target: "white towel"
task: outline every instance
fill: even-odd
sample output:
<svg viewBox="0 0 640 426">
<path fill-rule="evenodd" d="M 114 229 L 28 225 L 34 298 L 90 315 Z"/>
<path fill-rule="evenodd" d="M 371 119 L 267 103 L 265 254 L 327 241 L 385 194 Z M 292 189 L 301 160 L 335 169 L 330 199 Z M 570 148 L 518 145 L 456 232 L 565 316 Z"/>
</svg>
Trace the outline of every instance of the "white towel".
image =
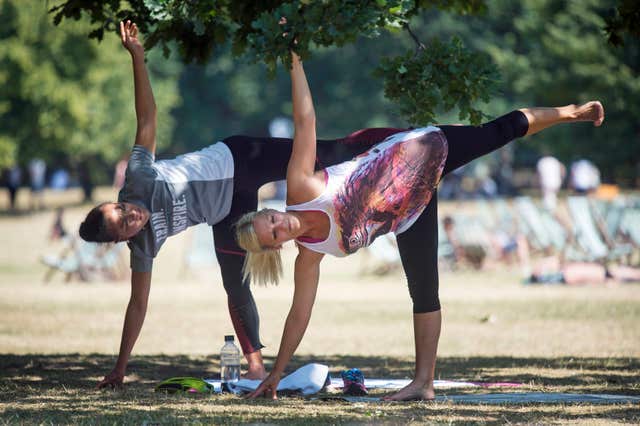
<svg viewBox="0 0 640 426">
<path fill-rule="evenodd" d="M 316 393 L 321 390 L 327 380 L 329 369 L 326 365 L 312 363 L 305 365 L 282 379 L 278 384 L 277 391 L 282 391 L 286 390 L 293 391 L 298 391 L 304 395 L 308 395 Z M 248 392 L 256 390 L 262 381 L 258 380 L 240 379 L 237 383 L 229 386 L 233 393 Z M 219 380 L 206 379 L 205 381 L 214 386 L 215 392 L 220 392 L 221 387 Z"/>
</svg>

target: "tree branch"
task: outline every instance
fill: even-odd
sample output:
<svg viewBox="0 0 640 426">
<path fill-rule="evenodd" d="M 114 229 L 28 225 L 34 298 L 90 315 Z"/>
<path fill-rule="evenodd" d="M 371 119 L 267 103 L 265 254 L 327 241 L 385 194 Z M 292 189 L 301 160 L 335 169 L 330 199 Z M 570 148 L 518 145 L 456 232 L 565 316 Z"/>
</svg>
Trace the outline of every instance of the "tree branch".
<svg viewBox="0 0 640 426">
<path fill-rule="evenodd" d="M 425 49 L 426 48 L 424 44 L 420 41 L 416 35 L 411 29 L 408 23 L 404 23 L 404 29 L 408 31 L 409 34 L 416 44 L 417 46 L 416 48 L 418 52 Z"/>
</svg>

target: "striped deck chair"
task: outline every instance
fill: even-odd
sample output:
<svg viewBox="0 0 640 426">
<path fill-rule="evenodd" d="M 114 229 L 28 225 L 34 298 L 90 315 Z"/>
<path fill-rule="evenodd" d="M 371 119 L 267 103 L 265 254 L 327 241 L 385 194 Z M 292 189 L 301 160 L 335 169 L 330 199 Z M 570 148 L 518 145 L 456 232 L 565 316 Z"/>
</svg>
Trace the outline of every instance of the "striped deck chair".
<svg viewBox="0 0 640 426">
<path fill-rule="evenodd" d="M 548 227 L 550 221 L 548 217 L 545 221 L 542 218 L 541 210 L 537 207 L 531 198 L 527 196 L 521 196 L 514 199 L 514 205 L 518 215 L 520 229 L 525 236 L 530 245 L 535 251 L 544 252 L 554 251 L 554 237 Z"/>
<path fill-rule="evenodd" d="M 620 224 L 620 228 L 621 232 L 627 236 L 631 242 L 636 248 L 640 248 L 640 205 L 637 207 L 627 207 L 624 209 Z"/>
<path fill-rule="evenodd" d="M 576 240 L 587 256 L 587 260 L 598 261 L 614 260 L 621 259 L 631 254 L 632 250 L 630 246 L 625 244 L 616 244 L 608 246 L 599 231 L 588 199 L 584 196 L 571 196 L 567 198 L 567 203 L 573 223 L 574 229 L 574 235 Z"/>
</svg>

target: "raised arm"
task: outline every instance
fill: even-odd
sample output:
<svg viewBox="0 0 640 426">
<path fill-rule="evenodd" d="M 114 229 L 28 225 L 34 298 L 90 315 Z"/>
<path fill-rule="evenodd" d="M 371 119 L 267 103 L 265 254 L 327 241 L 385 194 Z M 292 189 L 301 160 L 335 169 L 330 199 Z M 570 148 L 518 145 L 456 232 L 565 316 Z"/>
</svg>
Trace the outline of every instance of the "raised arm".
<svg viewBox="0 0 640 426">
<path fill-rule="evenodd" d="M 286 367 L 303 337 L 309 322 L 316 294 L 319 278 L 319 266 L 323 255 L 302 247 L 296 259 L 294 276 L 295 286 L 293 302 L 286 320 L 277 358 L 270 374 L 249 397 L 253 398 L 262 395 L 276 399 L 277 386 Z"/>
<path fill-rule="evenodd" d="M 292 88 L 293 117 L 295 132 L 293 146 L 287 170 L 287 187 L 288 193 L 307 192 L 307 185 L 314 172 L 316 156 L 316 120 L 312 97 L 309 88 L 302 64 L 296 54 L 292 51 L 292 67 L 290 71 L 291 76 Z"/>
<path fill-rule="evenodd" d="M 123 46 L 130 52 L 132 58 L 134 77 L 135 106 L 137 122 L 137 128 L 135 144 L 142 146 L 155 155 L 156 112 L 156 107 L 153 94 L 144 60 L 144 49 L 138 37 L 138 30 L 136 24 L 128 21 L 120 23 L 120 33 Z"/>
</svg>

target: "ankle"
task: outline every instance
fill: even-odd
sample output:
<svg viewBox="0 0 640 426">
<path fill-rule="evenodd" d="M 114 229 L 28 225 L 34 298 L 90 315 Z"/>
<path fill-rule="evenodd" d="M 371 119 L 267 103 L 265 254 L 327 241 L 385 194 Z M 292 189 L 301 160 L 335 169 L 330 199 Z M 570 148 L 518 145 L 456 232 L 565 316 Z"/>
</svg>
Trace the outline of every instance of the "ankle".
<svg viewBox="0 0 640 426">
<path fill-rule="evenodd" d="M 429 378 L 420 378 L 416 377 L 412 382 L 414 386 L 419 387 L 425 390 L 433 390 L 434 388 L 434 384 L 433 379 Z"/>
<path fill-rule="evenodd" d="M 247 370 L 250 372 L 265 372 L 266 370 L 263 364 L 261 363 L 249 363 L 247 367 Z"/>
</svg>

